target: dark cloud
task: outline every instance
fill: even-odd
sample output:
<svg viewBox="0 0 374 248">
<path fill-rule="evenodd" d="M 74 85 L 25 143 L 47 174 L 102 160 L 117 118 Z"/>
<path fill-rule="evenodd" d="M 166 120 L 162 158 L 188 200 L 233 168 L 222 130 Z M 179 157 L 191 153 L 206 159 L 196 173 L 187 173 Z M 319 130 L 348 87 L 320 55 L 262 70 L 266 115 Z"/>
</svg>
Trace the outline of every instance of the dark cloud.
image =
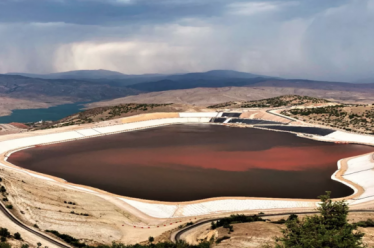
<svg viewBox="0 0 374 248">
<path fill-rule="evenodd" d="M 155 1 L 143 0 L 109 0 L 105 1 L 93 0 L 37 0 L 33 1 L 27 0 L 6 0 L 0 3 L 0 22 L 60 22 L 87 25 L 127 25 L 137 23 L 146 23 L 150 21 L 160 23 L 187 17 L 206 17 L 220 15 L 225 7 L 224 1 L 219 0 L 211 1 L 204 0 L 198 1 L 167 1 L 159 0 Z"/>
<path fill-rule="evenodd" d="M 2 0 L 0 4 L 0 72 L 19 71 L 39 73 L 79 69 L 107 69 L 116 70 L 126 73 L 167 73 L 206 70 L 224 68 L 285 77 L 322 79 L 347 81 L 374 76 L 370 67 L 374 62 L 374 50 L 371 45 L 374 41 L 374 0 L 345 0 L 337 1 L 315 0 L 270 0 L 266 1 L 244 0 L 229 1 L 224 0 L 35 0 Z"/>
</svg>

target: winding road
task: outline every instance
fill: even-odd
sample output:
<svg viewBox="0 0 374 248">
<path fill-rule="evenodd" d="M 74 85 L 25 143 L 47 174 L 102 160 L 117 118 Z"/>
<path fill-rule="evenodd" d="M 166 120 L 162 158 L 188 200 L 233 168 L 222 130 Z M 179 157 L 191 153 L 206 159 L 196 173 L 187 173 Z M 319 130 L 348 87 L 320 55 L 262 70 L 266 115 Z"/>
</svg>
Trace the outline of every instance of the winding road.
<svg viewBox="0 0 374 248">
<path fill-rule="evenodd" d="M 0 202 L 0 208 L 1 212 L 3 212 L 6 217 L 7 217 L 14 223 L 25 230 L 39 237 L 44 240 L 57 246 L 58 247 L 66 248 L 70 248 L 72 247 L 68 245 L 63 243 L 63 242 L 56 240 L 52 238 L 47 235 L 33 229 L 24 224 L 19 220 L 12 214 L 6 208 L 3 204 L 3 203 Z"/>
</svg>

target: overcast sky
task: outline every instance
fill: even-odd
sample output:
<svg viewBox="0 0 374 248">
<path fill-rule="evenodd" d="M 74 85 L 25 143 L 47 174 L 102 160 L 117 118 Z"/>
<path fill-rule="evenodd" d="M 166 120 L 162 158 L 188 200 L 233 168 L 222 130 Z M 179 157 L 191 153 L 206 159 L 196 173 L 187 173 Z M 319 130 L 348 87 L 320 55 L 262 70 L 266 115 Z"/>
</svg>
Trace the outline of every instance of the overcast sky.
<svg viewBox="0 0 374 248">
<path fill-rule="evenodd" d="M 108 69 L 130 74 L 155 73 L 173 73 L 203 71 L 215 69 L 228 69 L 289 78 L 302 78 L 344 81 L 352 81 L 374 77 L 374 0 L 270 0 L 262 1 L 240 0 L 0 0 L 0 73 L 17 72 L 43 73 L 87 69 Z"/>
</svg>

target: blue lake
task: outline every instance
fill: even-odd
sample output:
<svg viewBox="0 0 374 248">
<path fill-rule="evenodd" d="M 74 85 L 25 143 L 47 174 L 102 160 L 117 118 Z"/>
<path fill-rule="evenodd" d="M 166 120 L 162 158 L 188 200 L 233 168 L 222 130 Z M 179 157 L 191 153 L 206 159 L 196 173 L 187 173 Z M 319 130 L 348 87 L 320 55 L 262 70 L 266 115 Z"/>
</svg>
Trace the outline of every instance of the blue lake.
<svg viewBox="0 0 374 248">
<path fill-rule="evenodd" d="M 81 102 L 79 103 L 65 104 L 52 107 L 49 108 L 31 109 L 13 110 L 11 115 L 5 116 L 0 116 L 0 123 L 4 123 L 19 122 L 19 123 L 36 122 L 41 120 L 46 121 L 55 121 L 61 119 L 65 117 L 81 111 L 81 110 L 87 102 Z"/>
</svg>

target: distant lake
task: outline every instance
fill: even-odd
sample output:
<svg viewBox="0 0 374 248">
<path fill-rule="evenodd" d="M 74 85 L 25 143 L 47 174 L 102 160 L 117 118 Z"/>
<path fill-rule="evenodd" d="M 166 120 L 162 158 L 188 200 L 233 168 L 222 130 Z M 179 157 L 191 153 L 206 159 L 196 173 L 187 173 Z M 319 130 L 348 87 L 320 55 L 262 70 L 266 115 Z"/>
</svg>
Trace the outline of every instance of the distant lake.
<svg viewBox="0 0 374 248">
<path fill-rule="evenodd" d="M 83 105 L 87 102 L 77 102 L 79 103 L 65 104 L 56 106 L 48 108 L 30 109 L 13 110 L 11 115 L 5 116 L 0 116 L 0 123 L 5 123 L 3 124 L 14 122 L 24 123 L 31 122 L 36 122 L 41 120 L 46 121 L 55 121 L 78 112 L 84 107 Z"/>
</svg>

